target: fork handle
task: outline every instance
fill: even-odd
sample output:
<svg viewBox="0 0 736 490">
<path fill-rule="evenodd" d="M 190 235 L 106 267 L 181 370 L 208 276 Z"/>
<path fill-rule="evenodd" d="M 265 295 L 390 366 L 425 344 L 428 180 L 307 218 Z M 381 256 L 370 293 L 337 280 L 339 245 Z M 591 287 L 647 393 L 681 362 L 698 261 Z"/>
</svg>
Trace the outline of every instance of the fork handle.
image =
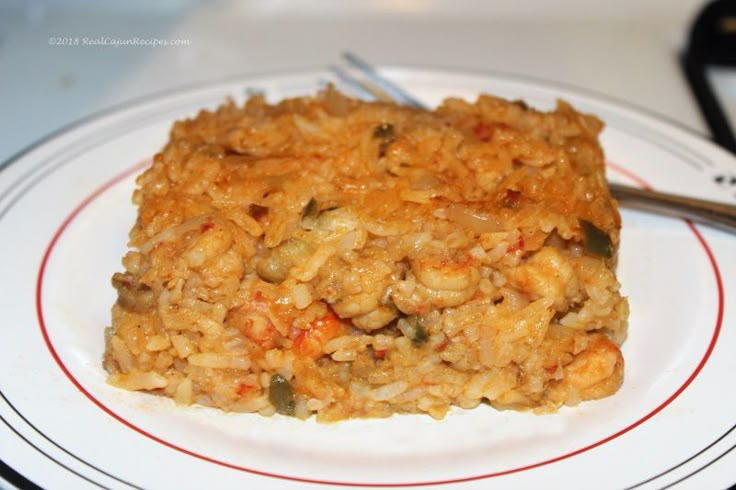
<svg viewBox="0 0 736 490">
<path fill-rule="evenodd" d="M 687 219 L 692 221 L 709 225 L 736 234 L 736 206 L 724 203 L 700 199 L 651 190 L 645 190 L 613 183 L 609 183 L 609 187 L 613 196 L 625 207 L 645 211 L 655 212 L 661 215 Z"/>
</svg>

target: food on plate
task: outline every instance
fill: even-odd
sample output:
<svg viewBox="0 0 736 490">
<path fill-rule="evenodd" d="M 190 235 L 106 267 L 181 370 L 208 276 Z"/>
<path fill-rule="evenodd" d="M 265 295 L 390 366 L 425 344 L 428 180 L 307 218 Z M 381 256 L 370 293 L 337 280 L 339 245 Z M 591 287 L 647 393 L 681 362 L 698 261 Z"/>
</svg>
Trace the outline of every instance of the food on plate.
<svg viewBox="0 0 736 490">
<path fill-rule="evenodd" d="M 482 94 L 474 103 L 450 97 L 433 111 L 352 99 L 329 87 L 316 95 L 271 103 L 256 95 L 240 106 L 231 101 L 174 124 L 167 144 L 137 181 L 133 199 L 139 209 L 121 271 L 111 278 L 118 295 L 107 332 L 104 365 L 114 386 L 168 396 L 181 405 L 200 404 L 232 411 L 287 415 L 329 421 L 357 417 L 381 417 L 399 413 L 424 413 L 442 419 L 451 407 L 473 408 L 485 402 L 498 409 L 534 409 L 540 413 L 614 394 L 623 382 L 624 362 L 619 346 L 626 336 L 628 307 L 615 274 L 621 217 L 605 180 L 604 155 L 597 138 L 604 125 L 594 116 L 580 113 L 561 100 L 550 113 L 529 108 L 523 103 Z"/>
</svg>

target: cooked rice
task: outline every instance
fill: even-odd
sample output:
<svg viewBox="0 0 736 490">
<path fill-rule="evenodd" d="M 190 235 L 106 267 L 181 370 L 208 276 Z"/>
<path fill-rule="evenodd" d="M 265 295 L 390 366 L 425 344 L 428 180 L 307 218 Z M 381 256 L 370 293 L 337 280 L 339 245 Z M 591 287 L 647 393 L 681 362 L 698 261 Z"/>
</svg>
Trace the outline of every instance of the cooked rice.
<svg viewBox="0 0 736 490">
<path fill-rule="evenodd" d="M 486 94 L 473 103 L 450 98 L 434 111 L 350 99 L 330 88 L 313 97 L 291 99 L 272 105 L 257 95 L 240 107 L 231 102 L 173 125 L 169 142 L 139 179 L 133 198 L 139 212 L 123 262 L 126 271 L 112 277 L 119 296 L 113 308 L 104 363 L 113 385 L 172 397 L 178 404 L 201 404 L 232 411 L 280 413 L 324 421 L 420 412 L 442 419 L 452 405 L 469 409 L 485 402 L 497 408 L 549 410 L 613 394 L 622 383 L 624 362 L 619 347 L 626 334 L 628 307 L 614 273 L 621 218 L 605 181 L 603 153 L 597 139 L 603 123 L 561 101 L 553 112 L 542 112 Z"/>
</svg>

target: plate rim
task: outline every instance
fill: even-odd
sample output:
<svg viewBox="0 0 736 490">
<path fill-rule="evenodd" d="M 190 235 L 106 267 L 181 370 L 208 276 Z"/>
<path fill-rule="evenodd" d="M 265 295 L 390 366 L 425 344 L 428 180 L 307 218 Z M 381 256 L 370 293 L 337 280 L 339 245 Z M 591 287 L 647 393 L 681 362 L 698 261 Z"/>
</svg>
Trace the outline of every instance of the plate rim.
<svg viewBox="0 0 736 490">
<path fill-rule="evenodd" d="M 300 76 L 327 72 L 324 68 L 296 69 L 270 70 L 260 73 L 239 74 L 206 81 L 183 85 L 175 88 L 158 91 L 128 100 L 70 122 L 35 141 L 0 164 L 0 180 L 6 173 L 2 172 L 23 159 L 35 150 L 48 144 L 79 128 L 91 125 L 107 116 L 125 112 L 138 110 L 145 105 L 163 99 L 229 83 L 244 82 L 260 78 L 287 76 Z M 378 68 L 395 68 L 401 70 L 416 70 L 439 71 L 454 75 L 471 75 L 481 77 L 498 78 L 510 82 L 520 82 L 540 88 L 559 88 L 610 104 L 638 114 L 648 119 L 657 121 L 675 129 L 686 132 L 712 148 L 722 151 L 728 156 L 733 157 L 730 153 L 706 138 L 695 130 L 663 115 L 607 95 L 569 84 L 542 79 L 530 76 L 487 70 L 476 70 L 465 68 L 445 68 L 433 65 L 429 66 L 401 65 L 386 65 Z M 704 246 L 711 265 L 717 265 L 709 247 L 702 243 L 702 237 L 696 230 L 696 235 Z M 719 330 L 722 326 L 723 310 L 723 300 L 719 298 Z M 660 410 L 659 408 L 636 424 L 632 428 L 645 421 Z M 723 296 L 722 280 L 718 278 L 719 296 Z M 684 390 L 695 377 L 691 376 L 682 388 Z M 715 343 L 713 340 L 707 352 L 709 356 Z M 314 481 L 288 477 L 287 479 L 302 481 Z M 485 474 L 471 479 L 488 478 Z M 697 368 L 698 374 L 707 358 Z M 335 483 L 329 482 L 315 481 L 320 483 Z M 412 485 L 410 482 L 402 485 Z"/>
</svg>

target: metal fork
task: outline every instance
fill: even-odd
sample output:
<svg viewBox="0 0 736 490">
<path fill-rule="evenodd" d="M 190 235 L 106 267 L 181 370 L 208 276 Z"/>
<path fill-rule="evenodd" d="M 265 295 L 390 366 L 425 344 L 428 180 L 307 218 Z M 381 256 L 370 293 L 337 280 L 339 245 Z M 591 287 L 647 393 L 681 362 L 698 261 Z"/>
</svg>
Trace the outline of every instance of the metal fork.
<svg viewBox="0 0 736 490">
<path fill-rule="evenodd" d="M 609 182 L 610 191 L 622 207 L 655 213 L 660 215 L 684 219 L 718 228 L 736 234 L 736 205 L 634 187 Z M 338 79 L 363 94 L 383 101 L 394 102 L 424 109 L 430 109 L 425 104 L 379 73 L 372 65 L 353 53 L 345 52 L 343 57 L 348 66 L 359 73 L 359 77 L 337 65 L 332 65 L 330 69 Z"/>
</svg>

